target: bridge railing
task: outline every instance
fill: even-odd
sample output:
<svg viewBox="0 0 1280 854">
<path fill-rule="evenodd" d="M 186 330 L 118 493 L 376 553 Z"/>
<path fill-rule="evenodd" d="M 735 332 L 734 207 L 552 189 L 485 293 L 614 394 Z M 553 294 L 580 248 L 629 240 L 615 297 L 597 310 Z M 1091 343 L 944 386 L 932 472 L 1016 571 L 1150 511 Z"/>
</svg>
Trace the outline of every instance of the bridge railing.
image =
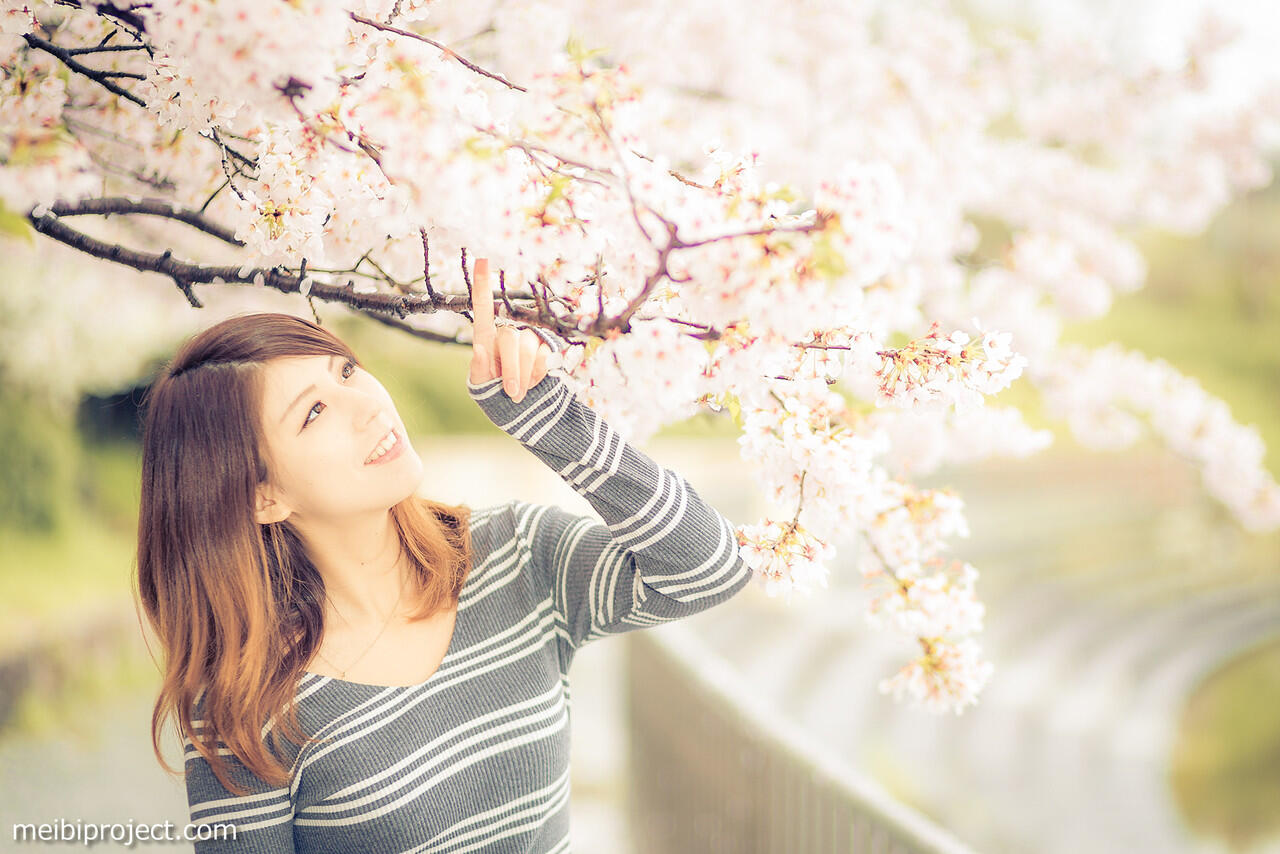
<svg viewBox="0 0 1280 854">
<path fill-rule="evenodd" d="M 795 724 L 783 719 L 752 694 L 749 684 L 687 624 L 674 623 L 631 634 L 628 644 L 627 688 L 629 696 L 631 769 L 628 810 L 635 854 L 975 854 L 973 850 L 826 751 Z"/>
</svg>

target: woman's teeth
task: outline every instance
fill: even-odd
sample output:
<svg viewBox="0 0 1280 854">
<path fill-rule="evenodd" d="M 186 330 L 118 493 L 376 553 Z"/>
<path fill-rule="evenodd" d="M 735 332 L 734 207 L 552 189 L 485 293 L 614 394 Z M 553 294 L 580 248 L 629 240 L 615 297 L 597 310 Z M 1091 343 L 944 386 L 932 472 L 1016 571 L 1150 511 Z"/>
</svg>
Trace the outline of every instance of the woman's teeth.
<svg viewBox="0 0 1280 854">
<path fill-rule="evenodd" d="M 376 460 L 382 456 L 396 444 L 398 440 L 394 431 L 392 431 L 380 442 L 375 451 L 365 462 L 371 462 Z"/>
</svg>

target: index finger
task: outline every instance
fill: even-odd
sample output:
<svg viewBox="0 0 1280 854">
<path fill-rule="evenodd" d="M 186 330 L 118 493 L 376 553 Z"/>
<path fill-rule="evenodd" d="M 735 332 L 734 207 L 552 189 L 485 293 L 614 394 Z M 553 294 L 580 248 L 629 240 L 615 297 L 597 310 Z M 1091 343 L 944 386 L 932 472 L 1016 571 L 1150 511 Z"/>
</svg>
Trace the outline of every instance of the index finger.
<svg viewBox="0 0 1280 854">
<path fill-rule="evenodd" d="M 491 337 L 496 333 L 494 319 L 494 306 L 492 292 L 489 282 L 489 266 L 487 258 L 477 258 L 474 265 L 472 294 L 471 295 L 474 336 L 484 336 Z"/>
</svg>

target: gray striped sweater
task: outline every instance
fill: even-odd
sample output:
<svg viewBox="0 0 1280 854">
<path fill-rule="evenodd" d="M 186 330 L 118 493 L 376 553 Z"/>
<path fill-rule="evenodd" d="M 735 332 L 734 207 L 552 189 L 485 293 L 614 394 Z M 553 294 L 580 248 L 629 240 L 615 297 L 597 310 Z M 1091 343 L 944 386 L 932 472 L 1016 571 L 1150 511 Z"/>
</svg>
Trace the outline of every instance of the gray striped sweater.
<svg viewBox="0 0 1280 854">
<path fill-rule="evenodd" d="M 569 852 L 569 670 L 576 650 L 594 639 L 685 617 L 725 601 L 747 585 L 752 573 L 738 553 L 733 524 L 704 502 L 689 483 L 625 441 L 589 407 L 582 404 L 560 376 L 550 372 L 517 404 L 506 395 L 499 378 L 467 388 L 489 419 L 518 440 L 587 499 L 604 523 L 551 506 L 516 500 L 472 512 L 473 566 L 461 592 L 453 637 L 438 670 L 422 684 L 389 688 L 307 673 L 297 687 L 299 718 L 305 729 L 327 740 L 291 752 L 292 784 L 271 788 L 228 755 L 235 777 L 252 788 L 251 794 L 235 798 L 222 786 L 188 740 L 186 746 L 186 782 L 193 823 L 235 824 L 236 840 L 196 842 L 196 851 L 277 852 Z"/>
</svg>

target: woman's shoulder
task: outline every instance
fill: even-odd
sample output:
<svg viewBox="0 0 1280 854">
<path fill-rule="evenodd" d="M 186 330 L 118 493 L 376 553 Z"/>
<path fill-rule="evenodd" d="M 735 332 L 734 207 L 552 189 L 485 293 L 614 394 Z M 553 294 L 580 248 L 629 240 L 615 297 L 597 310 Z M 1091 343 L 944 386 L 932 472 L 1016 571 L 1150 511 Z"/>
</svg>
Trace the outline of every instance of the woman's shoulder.
<svg viewBox="0 0 1280 854">
<path fill-rule="evenodd" d="M 497 544 L 514 536 L 516 531 L 516 509 L 519 503 L 515 498 L 503 502 L 471 509 L 469 524 L 473 542 L 489 545 Z"/>
<path fill-rule="evenodd" d="M 519 498 L 513 498 L 499 504 L 472 512 L 472 542 L 482 544 L 476 557 L 475 567 L 489 554 L 498 553 L 510 544 L 527 545 L 534 540 L 550 515 L 559 518 L 565 516 L 564 509 L 553 504 L 527 501 Z"/>
</svg>

